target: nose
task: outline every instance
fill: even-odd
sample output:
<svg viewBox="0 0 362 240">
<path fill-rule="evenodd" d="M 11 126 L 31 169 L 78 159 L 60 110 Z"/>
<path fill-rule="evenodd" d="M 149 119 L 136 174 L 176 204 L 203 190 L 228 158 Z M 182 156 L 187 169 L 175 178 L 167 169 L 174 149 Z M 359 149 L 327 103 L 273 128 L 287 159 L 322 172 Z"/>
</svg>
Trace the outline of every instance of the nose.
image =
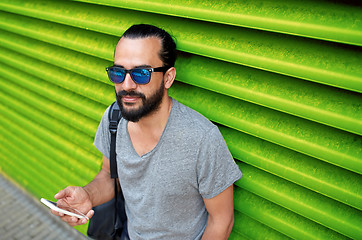
<svg viewBox="0 0 362 240">
<path fill-rule="evenodd" d="M 116 85 L 120 85 L 122 86 L 122 90 L 128 91 L 133 90 L 136 88 L 137 88 L 137 84 L 132 80 L 130 73 L 127 73 L 123 82 L 119 84 Z"/>
</svg>

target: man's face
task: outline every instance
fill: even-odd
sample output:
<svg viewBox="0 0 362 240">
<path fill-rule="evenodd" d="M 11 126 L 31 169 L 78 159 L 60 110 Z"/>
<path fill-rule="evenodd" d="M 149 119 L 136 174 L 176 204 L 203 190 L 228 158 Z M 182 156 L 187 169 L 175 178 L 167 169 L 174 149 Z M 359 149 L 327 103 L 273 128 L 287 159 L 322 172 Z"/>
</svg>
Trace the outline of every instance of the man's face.
<svg viewBox="0 0 362 240">
<path fill-rule="evenodd" d="M 155 72 L 151 74 L 151 79 L 149 83 L 144 85 L 135 84 L 128 73 L 123 83 L 115 84 L 115 88 L 117 96 L 117 101 L 120 107 L 122 115 L 125 119 L 135 122 L 139 121 L 143 117 L 149 115 L 158 109 L 161 103 L 165 93 L 165 91 L 162 72 Z M 157 38 L 151 37 L 153 38 L 140 38 L 136 39 L 122 38 L 117 45 L 115 53 L 115 57 L 114 64 L 129 69 L 140 67 L 150 67 L 154 68 L 163 66 L 163 63 L 159 57 L 159 52 L 161 49 L 161 41 Z"/>
</svg>

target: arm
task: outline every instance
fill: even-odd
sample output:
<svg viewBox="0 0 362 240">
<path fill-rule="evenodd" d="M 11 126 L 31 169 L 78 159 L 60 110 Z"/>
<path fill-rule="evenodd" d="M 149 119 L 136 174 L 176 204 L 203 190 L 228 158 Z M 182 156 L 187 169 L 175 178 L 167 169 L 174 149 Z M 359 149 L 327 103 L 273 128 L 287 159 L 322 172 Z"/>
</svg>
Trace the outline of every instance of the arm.
<svg viewBox="0 0 362 240">
<path fill-rule="evenodd" d="M 106 202 L 110 200 L 114 197 L 114 181 L 110 176 L 110 162 L 108 158 L 104 156 L 103 157 L 103 161 L 102 168 L 95 178 L 88 184 L 82 188 L 87 192 L 87 193 L 92 203 L 92 206 L 96 206 Z"/>
<path fill-rule="evenodd" d="M 202 240 L 215 239 L 228 239 L 232 229 L 234 222 L 233 196 L 233 185 L 232 185 L 215 197 L 210 199 L 204 199 L 205 207 L 209 214 L 208 222 L 203 235 Z"/>
<path fill-rule="evenodd" d="M 114 197 L 114 180 L 110 178 L 110 164 L 108 159 L 103 155 L 103 163 L 102 168 L 95 178 L 90 183 L 83 187 L 73 187 L 75 186 L 68 187 L 56 194 L 55 197 L 58 201 L 57 204 L 61 205 L 70 206 L 86 214 L 90 219 L 93 215 L 94 211 L 90 209 L 94 206 L 99 205 L 110 200 Z M 51 212 L 55 215 L 60 216 L 62 220 L 72 226 L 84 224 L 87 222 L 85 219 L 79 219 L 75 217 L 68 216 L 58 212 L 52 210 Z"/>
</svg>

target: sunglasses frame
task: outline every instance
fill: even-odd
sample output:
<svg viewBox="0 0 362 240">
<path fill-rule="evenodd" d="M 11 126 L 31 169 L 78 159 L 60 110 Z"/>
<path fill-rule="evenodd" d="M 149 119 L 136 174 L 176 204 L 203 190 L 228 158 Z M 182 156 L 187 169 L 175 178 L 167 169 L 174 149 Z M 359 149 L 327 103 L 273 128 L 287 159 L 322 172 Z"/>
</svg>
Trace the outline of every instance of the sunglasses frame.
<svg viewBox="0 0 362 240">
<path fill-rule="evenodd" d="M 123 81 L 117 82 L 117 85 L 118 84 L 124 82 L 125 79 L 127 74 L 128 73 L 133 81 L 137 84 L 139 84 L 144 85 L 149 83 L 151 79 L 151 76 L 152 72 L 161 72 L 165 73 L 170 67 L 165 66 L 163 67 L 152 68 L 146 67 L 141 67 L 129 69 L 126 69 L 120 66 L 114 65 L 112 66 L 106 68 L 106 69 L 109 80 L 113 83 L 116 83 L 116 82 L 112 81 L 112 80 L 109 73 L 110 69 L 113 68 L 119 69 L 125 71 L 125 74 L 123 79 L 121 80 Z M 149 78 L 147 82 L 145 83 L 138 83 L 133 77 L 132 72 L 135 70 L 139 70 L 137 69 L 147 70 L 149 73 Z"/>
</svg>

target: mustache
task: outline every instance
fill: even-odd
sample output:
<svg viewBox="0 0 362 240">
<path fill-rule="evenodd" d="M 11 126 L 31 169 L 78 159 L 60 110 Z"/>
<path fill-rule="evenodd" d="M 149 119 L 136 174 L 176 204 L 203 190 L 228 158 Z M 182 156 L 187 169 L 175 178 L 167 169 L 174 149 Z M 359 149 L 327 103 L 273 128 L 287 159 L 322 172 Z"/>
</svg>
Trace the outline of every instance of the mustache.
<svg viewBox="0 0 362 240">
<path fill-rule="evenodd" d="M 139 92 L 133 91 L 127 91 L 123 90 L 118 92 L 117 91 L 117 96 L 120 97 L 126 96 L 133 97 L 139 97 L 143 99 L 145 99 L 145 95 Z"/>
</svg>

